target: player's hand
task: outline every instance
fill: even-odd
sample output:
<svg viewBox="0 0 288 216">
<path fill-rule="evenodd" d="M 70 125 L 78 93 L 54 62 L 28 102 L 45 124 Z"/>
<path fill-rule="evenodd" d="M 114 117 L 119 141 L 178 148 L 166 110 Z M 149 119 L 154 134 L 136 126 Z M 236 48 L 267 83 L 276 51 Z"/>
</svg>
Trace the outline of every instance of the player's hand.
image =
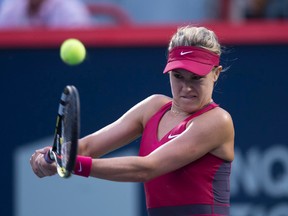
<svg viewBox="0 0 288 216">
<path fill-rule="evenodd" d="M 55 174 L 56 174 L 57 170 L 56 165 L 55 163 L 50 164 L 46 162 L 44 156 L 47 151 L 49 151 L 50 147 L 46 147 L 35 151 L 33 155 L 31 156 L 30 160 L 30 164 L 34 173 L 40 178 L 47 176 L 51 176 Z"/>
</svg>

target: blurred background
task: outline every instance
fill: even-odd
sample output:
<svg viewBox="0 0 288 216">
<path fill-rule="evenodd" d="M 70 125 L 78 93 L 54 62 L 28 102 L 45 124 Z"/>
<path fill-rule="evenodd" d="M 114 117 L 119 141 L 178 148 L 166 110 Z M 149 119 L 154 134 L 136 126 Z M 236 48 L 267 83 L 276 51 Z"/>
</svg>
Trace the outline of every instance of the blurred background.
<svg viewBox="0 0 288 216">
<path fill-rule="evenodd" d="M 29 159 L 34 150 L 52 144 L 59 96 L 65 85 L 72 84 L 78 88 L 81 99 L 81 136 L 88 134 L 115 120 L 133 105 L 151 94 L 158 93 L 170 95 L 169 78 L 162 74 L 166 61 L 166 50 L 168 42 L 178 26 L 192 24 L 209 28 L 215 31 L 224 48 L 224 52 L 221 58 L 222 65 L 229 70 L 222 74 L 214 93 L 214 100 L 230 112 L 234 120 L 236 135 L 235 143 L 236 157 L 232 167 L 231 188 L 231 216 L 288 216 L 288 117 L 287 112 L 288 84 L 287 58 L 288 54 L 288 0 L 148 0 L 144 1 L 116 0 L 0 0 L 0 84 L 2 124 L 1 129 L 2 170 L 1 175 L 2 193 L 0 205 L 0 215 L 15 216 L 51 215 L 50 206 L 55 210 L 54 215 L 68 215 L 73 216 L 93 214 L 104 216 L 118 215 L 133 216 L 142 216 L 146 215 L 142 184 L 134 183 L 119 183 L 73 176 L 68 181 L 56 176 L 51 178 L 39 179 L 35 177 L 30 168 Z M 87 46 L 87 58 L 81 65 L 70 67 L 61 62 L 59 55 L 60 44 L 67 38 L 78 38 Z M 139 139 L 130 145 L 106 156 L 137 155 Z"/>
</svg>

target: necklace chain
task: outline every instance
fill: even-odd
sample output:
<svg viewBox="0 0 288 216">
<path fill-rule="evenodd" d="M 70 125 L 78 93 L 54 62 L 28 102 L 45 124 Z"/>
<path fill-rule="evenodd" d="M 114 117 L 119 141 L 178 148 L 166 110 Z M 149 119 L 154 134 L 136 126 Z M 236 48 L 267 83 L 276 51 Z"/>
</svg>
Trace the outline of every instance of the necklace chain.
<svg viewBox="0 0 288 216">
<path fill-rule="evenodd" d="M 175 110 L 171 108 L 171 112 L 175 114 L 180 114 L 180 112 Z"/>
<path fill-rule="evenodd" d="M 187 115 L 187 113 L 174 110 L 175 109 L 171 108 L 171 112 L 177 116 L 182 115 Z"/>
<path fill-rule="evenodd" d="M 178 115 L 187 115 L 188 113 L 183 112 L 175 110 L 175 108 L 174 110 L 172 105 L 171 109 L 170 109 L 173 114 Z M 210 103 L 209 103 L 205 106 L 204 107 L 208 106 L 209 104 L 213 103 L 213 100 L 211 100 Z"/>
</svg>

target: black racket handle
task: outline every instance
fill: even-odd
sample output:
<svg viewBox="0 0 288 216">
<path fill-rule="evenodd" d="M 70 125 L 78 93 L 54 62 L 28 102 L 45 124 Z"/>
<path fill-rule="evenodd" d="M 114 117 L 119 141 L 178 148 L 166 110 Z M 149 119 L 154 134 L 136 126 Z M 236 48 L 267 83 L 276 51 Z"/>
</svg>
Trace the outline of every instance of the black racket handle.
<svg viewBox="0 0 288 216">
<path fill-rule="evenodd" d="M 51 156 L 51 150 L 53 149 L 49 149 L 49 151 L 47 151 L 44 155 L 44 157 L 45 161 L 49 164 L 51 164 L 55 161 L 51 158 L 50 154 Z"/>
</svg>

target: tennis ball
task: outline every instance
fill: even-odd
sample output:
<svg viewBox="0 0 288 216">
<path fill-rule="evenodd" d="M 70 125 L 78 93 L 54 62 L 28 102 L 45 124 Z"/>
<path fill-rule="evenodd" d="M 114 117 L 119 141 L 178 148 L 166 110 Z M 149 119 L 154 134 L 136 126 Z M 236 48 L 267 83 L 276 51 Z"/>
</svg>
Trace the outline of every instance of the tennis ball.
<svg viewBox="0 0 288 216">
<path fill-rule="evenodd" d="M 85 47 L 82 42 L 77 39 L 71 38 L 66 40 L 61 44 L 60 51 L 60 56 L 63 62 L 64 62 L 69 65 L 75 65 L 79 64 L 83 62 L 86 56 L 86 51 Z"/>
</svg>

